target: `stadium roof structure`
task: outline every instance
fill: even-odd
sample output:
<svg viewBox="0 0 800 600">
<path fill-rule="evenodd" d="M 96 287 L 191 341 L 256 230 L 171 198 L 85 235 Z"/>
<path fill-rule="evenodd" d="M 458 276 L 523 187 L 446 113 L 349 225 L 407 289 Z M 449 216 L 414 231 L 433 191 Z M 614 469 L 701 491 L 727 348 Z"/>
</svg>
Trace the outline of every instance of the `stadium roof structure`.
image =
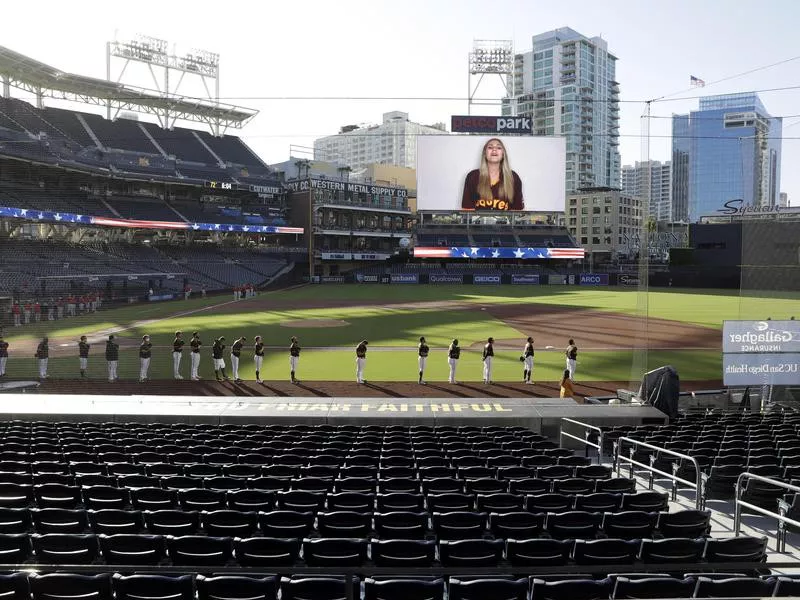
<svg viewBox="0 0 800 600">
<path fill-rule="evenodd" d="M 167 115 L 170 120 L 181 120 L 199 122 L 222 128 L 241 128 L 258 114 L 257 110 L 218 102 L 214 100 L 173 94 L 165 94 L 156 90 L 126 85 L 107 80 L 68 73 L 4 47 L 0 46 L 0 76 L 4 88 L 10 86 L 32 93 L 39 99 L 45 96 L 58 99 L 78 102 L 155 115 L 162 119 Z M 169 127 L 170 123 L 162 122 L 162 127 Z"/>
</svg>

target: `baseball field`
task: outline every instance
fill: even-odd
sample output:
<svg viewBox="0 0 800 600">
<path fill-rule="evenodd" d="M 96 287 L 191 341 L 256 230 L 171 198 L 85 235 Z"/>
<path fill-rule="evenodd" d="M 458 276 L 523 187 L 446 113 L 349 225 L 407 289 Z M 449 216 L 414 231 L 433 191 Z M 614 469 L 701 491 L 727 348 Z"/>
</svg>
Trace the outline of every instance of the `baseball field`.
<svg viewBox="0 0 800 600">
<path fill-rule="evenodd" d="M 43 334 L 50 337 L 49 377 L 56 380 L 78 378 L 77 340 L 87 334 L 90 344 L 89 377 L 99 382 L 107 378 L 104 350 L 106 337 L 113 332 L 120 344 L 119 377 L 132 381 L 138 378 L 138 345 L 143 334 L 150 334 L 154 345 L 149 377 L 154 380 L 172 380 L 171 342 L 176 330 L 182 330 L 187 341 L 192 331 L 199 331 L 204 344 L 200 374 L 205 379 L 214 379 L 210 350 L 214 338 L 224 334 L 228 348 L 240 335 L 248 338 L 239 376 L 251 380 L 255 378 L 251 349 L 254 335 L 261 335 L 267 347 L 262 380 L 287 381 L 289 337 L 297 336 L 303 349 L 297 377 L 305 381 L 354 381 L 354 347 L 362 338 L 370 341 L 365 377 L 370 381 L 413 382 L 417 377 L 416 347 L 419 336 L 425 336 L 432 349 L 426 373 L 427 381 L 447 381 L 446 346 L 457 337 L 463 349 L 457 376 L 463 382 L 481 381 L 481 348 L 490 335 L 496 340 L 493 380 L 519 382 L 521 377 L 520 353 L 527 335 L 534 337 L 536 350 L 534 381 L 557 381 L 564 369 L 564 348 L 572 337 L 580 349 L 576 381 L 639 381 L 641 373 L 634 358 L 646 355 L 648 369 L 668 364 L 675 365 L 683 382 L 721 380 L 721 326 L 725 319 L 783 319 L 800 314 L 797 294 L 737 293 L 709 290 L 659 289 L 645 294 L 634 289 L 541 286 L 333 285 L 303 286 L 261 294 L 254 298 L 234 301 L 230 295 L 177 301 L 137 304 L 68 319 L 6 328 L 5 337 L 10 344 L 7 377 L 18 379 L 36 379 L 37 373 L 34 351 Z M 182 363 L 183 376 L 189 378 L 188 344 Z"/>
</svg>

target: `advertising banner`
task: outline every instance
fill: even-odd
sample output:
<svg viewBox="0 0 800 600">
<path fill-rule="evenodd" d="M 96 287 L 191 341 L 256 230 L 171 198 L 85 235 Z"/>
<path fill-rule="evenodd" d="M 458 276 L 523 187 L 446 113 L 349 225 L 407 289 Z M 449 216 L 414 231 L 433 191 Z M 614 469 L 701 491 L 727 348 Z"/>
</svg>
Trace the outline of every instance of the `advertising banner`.
<svg viewBox="0 0 800 600">
<path fill-rule="evenodd" d="M 530 117 L 475 116 L 469 115 L 465 116 L 461 115 L 453 115 L 451 118 L 451 131 L 454 133 L 471 133 L 502 134 L 525 134 L 529 135 L 533 134 L 532 121 Z"/>
<path fill-rule="evenodd" d="M 419 277 L 417 273 L 394 273 L 390 275 L 390 280 L 392 284 L 415 284 L 419 283 Z"/>
<path fill-rule="evenodd" d="M 501 274 L 475 274 L 473 277 L 473 284 L 482 284 L 499 285 L 501 282 Z"/>
<path fill-rule="evenodd" d="M 723 324 L 723 353 L 783 353 L 787 352 L 800 353 L 800 320 L 753 321 L 726 320 Z"/>
<path fill-rule="evenodd" d="M 417 139 L 417 208 L 423 211 L 452 211 L 456 210 L 560 212 L 564 210 L 566 159 L 566 140 L 562 137 L 529 136 L 513 137 L 426 135 Z M 506 173 L 502 182 L 493 186 L 480 172 L 487 173 L 488 165 L 499 165 L 500 173 Z"/>
<path fill-rule="evenodd" d="M 617 277 L 617 284 L 623 286 L 628 286 L 635 287 L 640 285 L 640 279 L 638 274 L 619 274 Z"/>
<path fill-rule="evenodd" d="M 463 275 L 459 274 L 447 274 L 431 273 L 429 276 L 429 283 L 436 284 L 463 284 Z"/>
<path fill-rule="evenodd" d="M 539 285 L 540 281 L 540 277 L 539 274 L 512 274 L 511 279 L 511 284 L 514 285 Z"/>
<path fill-rule="evenodd" d="M 170 293 L 165 294 L 151 295 L 148 296 L 148 300 L 152 302 L 161 301 L 165 301 L 174 299 L 174 294 Z"/>
<path fill-rule="evenodd" d="M 352 253 L 352 259 L 355 260 L 373 261 L 380 260 L 385 260 L 389 259 L 392 255 L 385 253 Z"/>
<path fill-rule="evenodd" d="M 780 354 L 723 354 L 723 384 L 727 386 L 772 385 L 797 385 L 800 380 L 800 353 L 784 353 Z"/>
<path fill-rule="evenodd" d="M 548 277 L 548 284 L 553 285 L 566 285 L 567 281 L 566 275 L 560 274 L 549 274 Z"/>
<path fill-rule="evenodd" d="M 353 255 L 351 253 L 341 252 L 322 252 L 320 257 L 324 260 L 352 260 Z"/>
<path fill-rule="evenodd" d="M 320 283 L 344 283 L 345 279 L 344 276 L 320 276 Z"/>
<path fill-rule="evenodd" d="M 608 274 L 602 273 L 581 273 L 579 281 L 580 285 L 593 286 L 604 286 L 609 285 L 609 278 Z"/>
<path fill-rule="evenodd" d="M 379 283 L 379 275 L 375 274 L 365 274 L 357 273 L 356 276 L 356 281 L 360 283 Z"/>
</svg>

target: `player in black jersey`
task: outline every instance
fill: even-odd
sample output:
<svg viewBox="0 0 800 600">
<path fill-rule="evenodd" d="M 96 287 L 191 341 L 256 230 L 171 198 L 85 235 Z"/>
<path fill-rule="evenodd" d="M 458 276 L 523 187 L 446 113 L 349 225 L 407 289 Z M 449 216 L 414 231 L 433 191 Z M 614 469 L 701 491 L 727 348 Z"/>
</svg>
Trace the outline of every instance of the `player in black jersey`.
<svg viewBox="0 0 800 600">
<path fill-rule="evenodd" d="M 418 353 L 418 360 L 419 376 L 418 383 L 422 385 L 426 385 L 426 384 L 423 378 L 428 355 L 429 355 L 429 347 L 426 342 L 425 338 L 424 336 L 419 338 Z"/>
<path fill-rule="evenodd" d="M 260 377 L 264 356 L 264 345 L 261 336 L 255 336 L 254 341 L 254 356 L 255 370 L 256 380 L 258 384 L 263 383 Z"/>
<path fill-rule="evenodd" d="M 528 337 L 520 359 L 524 363 L 523 380 L 524 384 L 532 384 L 531 380 L 533 367 L 534 358 L 533 337 Z"/>
<path fill-rule="evenodd" d="M 224 343 L 225 341 L 225 336 L 221 336 L 215 340 L 212 347 L 212 352 L 213 364 L 215 375 L 217 381 L 228 380 L 228 378 L 225 372 L 225 365 L 223 353 L 226 346 Z"/>
<path fill-rule="evenodd" d="M 290 379 L 291 383 L 298 384 L 299 382 L 296 377 L 296 372 L 301 350 L 297 337 L 292 336 L 289 349 L 290 357 Z"/>
<path fill-rule="evenodd" d="M 453 384 L 457 383 L 456 378 L 456 370 L 458 361 L 460 357 L 460 352 L 461 350 L 458 344 L 458 339 L 454 339 L 451 343 L 448 349 L 449 378 L 449 383 Z"/>
<path fill-rule="evenodd" d="M 82 378 L 87 378 L 86 372 L 88 365 L 88 360 L 90 345 L 87 341 L 87 337 L 84 335 L 80 337 L 78 345 L 79 352 L 80 374 Z"/>
<path fill-rule="evenodd" d="M 200 348 L 203 344 L 199 337 L 199 332 L 193 332 L 189 343 L 191 348 L 190 359 L 191 357 L 191 379 L 196 381 L 201 379 L 199 375 L 200 353 Z"/>
<path fill-rule="evenodd" d="M 139 350 L 140 366 L 140 373 L 139 382 L 145 382 L 148 378 L 148 373 L 151 356 L 151 350 L 152 346 L 149 335 L 143 335 Z"/>
<path fill-rule="evenodd" d="M 173 350 L 172 354 L 173 358 L 173 372 L 174 378 L 178 380 L 183 379 L 180 373 L 180 365 L 183 347 L 185 343 L 182 337 L 182 332 L 178 330 L 175 334 L 175 338 L 173 341 Z"/>
</svg>

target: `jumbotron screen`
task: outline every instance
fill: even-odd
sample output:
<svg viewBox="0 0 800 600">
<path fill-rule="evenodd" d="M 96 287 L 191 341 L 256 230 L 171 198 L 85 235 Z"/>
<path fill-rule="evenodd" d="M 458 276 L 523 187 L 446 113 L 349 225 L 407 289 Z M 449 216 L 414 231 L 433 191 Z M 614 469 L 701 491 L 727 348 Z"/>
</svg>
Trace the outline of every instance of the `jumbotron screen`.
<svg viewBox="0 0 800 600">
<path fill-rule="evenodd" d="M 417 143 L 417 209 L 424 211 L 454 211 L 458 210 L 563 212 L 565 192 L 566 147 L 564 138 L 535 136 L 505 137 L 449 135 L 419 136 Z"/>
</svg>

